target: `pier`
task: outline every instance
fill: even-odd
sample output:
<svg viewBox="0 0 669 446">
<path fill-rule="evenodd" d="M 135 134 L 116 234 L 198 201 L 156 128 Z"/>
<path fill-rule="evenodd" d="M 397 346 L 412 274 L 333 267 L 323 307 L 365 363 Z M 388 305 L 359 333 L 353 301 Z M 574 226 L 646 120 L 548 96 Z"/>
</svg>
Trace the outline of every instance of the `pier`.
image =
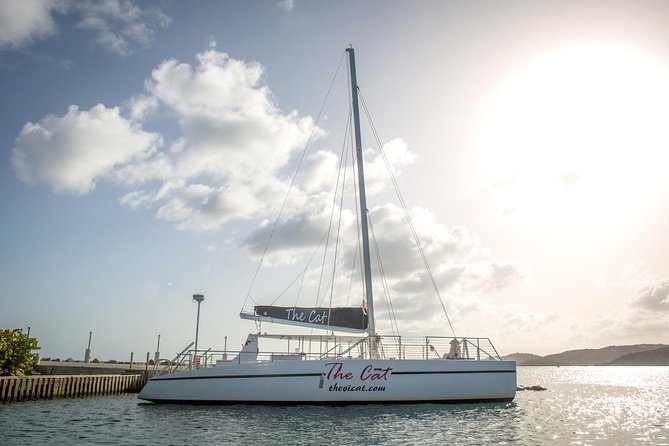
<svg viewBox="0 0 669 446">
<path fill-rule="evenodd" d="M 146 373 L 138 374 L 114 375 L 84 375 L 14 376 L 0 377 L 0 403 L 11 402 L 44 399 L 73 398 L 139 392 L 147 381 Z"/>
</svg>

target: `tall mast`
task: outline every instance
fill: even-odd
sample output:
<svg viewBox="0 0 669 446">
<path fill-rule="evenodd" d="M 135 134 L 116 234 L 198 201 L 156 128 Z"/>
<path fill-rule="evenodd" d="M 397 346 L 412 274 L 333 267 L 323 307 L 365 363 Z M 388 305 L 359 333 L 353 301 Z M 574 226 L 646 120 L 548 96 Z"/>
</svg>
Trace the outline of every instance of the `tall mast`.
<svg viewBox="0 0 669 446">
<path fill-rule="evenodd" d="M 349 61 L 351 85 L 354 127 L 358 175 L 362 239 L 364 272 L 366 297 L 368 308 L 368 332 L 373 335 L 375 332 L 371 269 L 368 227 L 368 212 L 366 201 L 363 160 L 359 114 L 358 95 L 358 89 L 356 75 L 354 49 L 351 47 L 346 49 L 349 56 Z"/>
</svg>

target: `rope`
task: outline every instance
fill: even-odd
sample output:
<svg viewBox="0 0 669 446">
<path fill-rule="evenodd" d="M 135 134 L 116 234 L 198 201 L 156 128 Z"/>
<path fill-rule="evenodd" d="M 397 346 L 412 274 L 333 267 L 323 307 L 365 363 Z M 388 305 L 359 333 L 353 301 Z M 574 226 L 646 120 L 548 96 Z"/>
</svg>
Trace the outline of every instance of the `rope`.
<svg viewBox="0 0 669 446">
<path fill-rule="evenodd" d="M 303 161 L 314 134 L 316 130 L 326 103 L 331 91 L 338 73 L 340 69 L 346 53 L 344 51 L 338 65 L 322 104 L 309 137 L 302 152 L 296 169 L 290 183 L 289 187 L 271 231 L 270 235 L 264 248 L 263 253 L 256 269 L 242 306 L 242 312 L 249 298 L 257 305 L 257 303 L 251 296 L 251 291 L 254 285 L 270 244 L 283 211 Z"/>
<path fill-rule="evenodd" d="M 371 216 L 369 217 L 369 226 L 372 233 L 372 237 L 376 256 L 383 287 L 386 304 L 388 310 L 392 331 L 394 336 L 399 337 L 399 328 L 393 306 L 385 272 L 382 261 L 379 248 L 372 223 Z"/>
<path fill-rule="evenodd" d="M 392 171 L 391 167 L 383 150 L 379 137 L 368 110 L 361 91 L 359 90 L 360 97 L 362 105 L 377 143 L 379 151 L 381 154 L 387 169 L 399 201 L 404 212 L 405 217 L 425 267 L 442 309 L 445 315 L 454 337 L 456 336 L 455 331 L 452 324 L 436 282 L 425 253 L 417 233 L 410 216 L 408 209 L 401 193 L 396 179 Z"/>
<path fill-rule="evenodd" d="M 337 234 L 334 255 L 333 263 L 332 280 L 330 294 L 329 308 L 332 308 L 332 302 L 334 291 L 335 274 L 336 274 L 341 228 L 341 222 L 343 210 L 344 191 L 346 182 L 346 167 L 347 155 L 345 158 L 345 148 L 343 145 L 342 150 L 342 161 L 339 166 L 341 170 L 343 165 L 343 176 L 341 186 L 341 190 L 339 208 L 339 213 L 337 225 Z M 330 321 L 330 317 L 328 317 L 328 321 Z M 347 132 L 349 128 L 347 125 Z"/>
</svg>

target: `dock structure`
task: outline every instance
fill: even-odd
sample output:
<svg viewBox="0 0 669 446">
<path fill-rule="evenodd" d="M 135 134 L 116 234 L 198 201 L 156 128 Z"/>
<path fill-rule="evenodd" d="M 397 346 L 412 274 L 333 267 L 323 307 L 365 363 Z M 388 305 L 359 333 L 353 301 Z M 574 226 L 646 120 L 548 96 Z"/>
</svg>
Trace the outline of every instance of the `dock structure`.
<svg viewBox="0 0 669 446">
<path fill-rule="evenodd" d="M 1 403 L 43 399 L 72 398 L 140 392 L 147 380 L 147 374 L 110 375 L 80 375 L 20 376 L 0 376 L 0 399 Z"/>
</svg>

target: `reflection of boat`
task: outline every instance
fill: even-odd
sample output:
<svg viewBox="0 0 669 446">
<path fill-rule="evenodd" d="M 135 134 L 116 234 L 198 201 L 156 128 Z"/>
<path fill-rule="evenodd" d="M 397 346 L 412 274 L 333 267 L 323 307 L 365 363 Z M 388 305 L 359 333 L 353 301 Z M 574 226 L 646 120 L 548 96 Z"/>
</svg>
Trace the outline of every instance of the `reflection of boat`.
<svg viewBox="0 0 669 446">
<path fill-rule="evenodd" d="M 140 392 L 139 398 L 150 401 L 181 403 L 344 403 L 511 401 L 516 393 L 516 362 L 501 359 L 488 338 L 425 337 L 414 343 L 398 336 L 380 336 L 375 332 L 368 229 L 358 105 L 358 95 L 353 48 L 348 48 L 350 68 L 355 143 L 358 171 L 359 203 L 361 215 L 362 254 L 364 270 L 365 305 L 361 308 L 290 307 L 256 306 L 253 312 L 240 314 L 245 319 L 355 333 L 359 335 L 292 335 L 250 334 L 240 352 L 232 360 L 223 352 L 223 360 L 216 362 L 216 366 L 165 374 L 152 378 Z M 259 338 L 287 341 L 289 348 L 280 353 L 260 354 L 258 348 Z M 291 341 L 298 348 L 294 351 L 290 350 Z M 438 351 L 449 351 L 442 357 Z"/>
</svg>

